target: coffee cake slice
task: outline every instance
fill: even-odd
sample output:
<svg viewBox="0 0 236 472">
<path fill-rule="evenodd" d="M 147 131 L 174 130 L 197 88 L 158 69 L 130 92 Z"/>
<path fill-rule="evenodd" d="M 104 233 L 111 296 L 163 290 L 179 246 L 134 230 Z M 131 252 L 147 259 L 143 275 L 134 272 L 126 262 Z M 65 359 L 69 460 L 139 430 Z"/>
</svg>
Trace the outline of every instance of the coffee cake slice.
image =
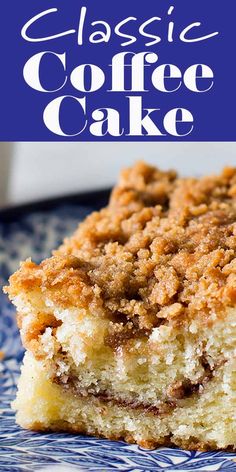
<svg viewBox="0 0 236 472">
<path fill-rule="evenodd" d="M 10 279 L 10 285 L 5 289 L 17 309 L 17 319 L 26 353 L 16 399 L 13 405 L 18 423 L 23 427 L 35 430 L 81 433 L 135 442 L 145 447 L 154 447 L 158 445 L 174 445 L 192 449 L 236 448 L 236 189 L 236 169 L 226 168 L 221 175 L 197 179 L 179 178 L 174 171 L 163 172 L 142 162 L 123 172 L 106 208 L 89 216 L 52 256 L 38 265 L 28 260 L 22 263 L 20 268 Z"/>
</svg>

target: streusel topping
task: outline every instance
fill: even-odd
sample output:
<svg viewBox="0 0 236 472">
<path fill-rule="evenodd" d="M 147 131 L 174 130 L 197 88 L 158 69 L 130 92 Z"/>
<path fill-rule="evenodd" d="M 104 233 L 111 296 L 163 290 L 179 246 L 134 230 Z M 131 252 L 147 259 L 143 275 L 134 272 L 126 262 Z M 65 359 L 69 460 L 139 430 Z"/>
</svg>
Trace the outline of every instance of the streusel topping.
<svg viewBox="0 0 236 472">
<path fill-rule="evenodd" d="M 150 329 L 164 322 L 200 316 L 207 320 L 211 312 L 220 313 L 224 306 L 233 306 L 236 301 L 236 169 L 226 168 L 221 175 L 199 178 L 179 178 L 174 171 L 163 172 L 142 162 L 129 169 L 124 171 L 118 185 L 113 191 L 108 207 L 89 216 L 79 227 L 75 234 L 63 244 L 53 257 L 35 269 L 45 287 L 59 287 L 63 296 L 58 301 L 69 304 L 73 296 L 85 306 L 89 299 L 95 312 L 101 309 L 118 322 L 130 321 L 139 329 Z M 22 276 L 31 270 L 29 266 L 22 267 Z"/>
</svg>

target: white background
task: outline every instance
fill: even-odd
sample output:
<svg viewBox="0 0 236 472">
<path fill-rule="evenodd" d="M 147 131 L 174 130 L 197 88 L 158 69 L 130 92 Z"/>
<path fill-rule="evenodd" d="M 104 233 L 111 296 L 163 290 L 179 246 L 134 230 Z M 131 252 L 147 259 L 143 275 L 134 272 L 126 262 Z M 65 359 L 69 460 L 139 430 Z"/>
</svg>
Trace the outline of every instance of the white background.
<svg viewBox="0 0 236 472">
<path fill-rule="evenodd" d="M 29 201 L 91 189 L 107 187 L 114 183 L 121 168 L 132 164 L 135 160 L 143 159 L 164 169 L 175 168 L 183 175 L 199 175 L 218 172 L 225 165 L 236 165 L 236 143 L 146 143 L 18 143 L 14 144 L 0 143 L 0 206 Z"/>
</svg>

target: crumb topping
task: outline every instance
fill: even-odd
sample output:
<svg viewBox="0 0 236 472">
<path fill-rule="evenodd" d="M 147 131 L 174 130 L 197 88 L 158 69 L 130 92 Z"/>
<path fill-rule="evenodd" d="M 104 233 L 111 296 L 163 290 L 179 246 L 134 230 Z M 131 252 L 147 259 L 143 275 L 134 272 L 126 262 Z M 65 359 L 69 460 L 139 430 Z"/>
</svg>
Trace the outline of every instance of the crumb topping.
<svg viewBox="0 0 236 472">
<path fill-rule="evenodd" d="M 174 171 L 163 172 L 140 161 L 130 169 L 123 171 L 119 182 L 113 191 L 108 207 L 92 214 L 81 224 L 73 236 L 69 239 L 54 253 L 54 257 L 37 266 L 30 262 L 24 264 L 19 272 L 11 280 L 11 284 L 39 284 L 52 291 L 56 300 L 62 304 L 80 303 L 85 306 L 89 303 L 91 311 L 97 313 L 104 312 L 117 322 L 131 322 L 140 329 L 150 329 L 164 322 L 174 322 L 198 316 L 207 319 L 210 313 L 220 313 L 225 306 L 233 306 L 236 301 L 236 169 L 226 168 L 220 175 L 200 178 L 179 178 Z"/>
</svg>

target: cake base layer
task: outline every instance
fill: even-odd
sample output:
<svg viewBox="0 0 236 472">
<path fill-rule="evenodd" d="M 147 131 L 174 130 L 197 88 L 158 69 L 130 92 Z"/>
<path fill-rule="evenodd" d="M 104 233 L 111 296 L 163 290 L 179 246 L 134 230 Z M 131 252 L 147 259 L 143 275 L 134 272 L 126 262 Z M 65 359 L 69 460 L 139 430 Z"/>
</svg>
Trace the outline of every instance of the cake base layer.
<svg viewBox="0 0 236 472">
<path fill-rule="evenodd" d="M 19 383 L 17 398 L 13 404 L 13 408 L 17 411 L 17 421 L 22 427 L 34 430 L 53 431 L 64 431 L 105 437 L 111 439 L 123 439 L 129 442 L 136 443 L 144 447 L 151 448 L 161 445 L 172 445 L 195 450 L 220 449 L 236 449 L 236 363 L 234 359 L 218 369 L 214 377 L 206 386 L 203 391 L 183 400 L 180 405 L 159 414 L 157 410 L 149 411 L 140 405 L 136 408 L 129 405 L 129 398 L 126 405 L 90 395 L 81 396 L 68 388 L 55 384 L 48 378 L 42 363 L 34 359 L 28 352 L 25 357 L 22 373 Z"/>
</svg>

